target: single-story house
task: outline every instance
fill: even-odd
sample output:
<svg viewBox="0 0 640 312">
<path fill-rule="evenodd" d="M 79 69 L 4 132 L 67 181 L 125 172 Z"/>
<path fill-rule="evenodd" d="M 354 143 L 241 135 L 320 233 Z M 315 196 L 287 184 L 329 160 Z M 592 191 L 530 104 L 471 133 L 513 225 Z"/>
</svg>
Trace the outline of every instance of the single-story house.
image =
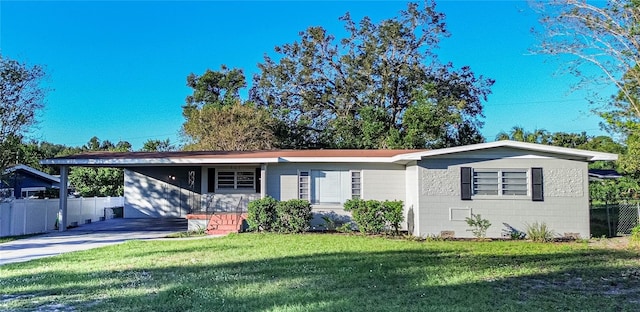
<svg viewBox="0 0 640 312">
<path fill-rule="evenodd" d="M 30 198 L 47 189 L 55 188 L 59 188 L 60 181 L 59 177 L 53 176 L 26 165 L 19 164 L 6 169 L 2 179 L 0 179 L 0 192 L 3 198 Z"/>
<path fill-rule="evenodd" d="M 490 237 L 501 237 L 506 225 L 521 230 L 533 222 L 543 222 L 560 235 L 590 237 L 589 222 L 588 162 L 600 160 L 617 160 L 617 155 L 613 154 L 510 141 L 498 141 L 487 143 L 431 150 L 283 150 L 240 152 L 96 152 L 43 160 L 42 164 L 61 166 L 61 179 L 65 182 L 69 166 L 104 166 L 125 168 L 125 218 L 184 217 L 198 219 L 197 213 L 211 208 L 218 212 L 244 212 L 248 201 L 269 196 L 278 200 L 305 199 L 312 203 L 314 213 L 348 217 L 342 206 L 350 198 L 404 201 L 405 217 L 404 228 L 416 236 L 449 235 L 457 237 L 471 237 L 465 218 L 478 213 L 493 223 L 486 234 Z M 66 204 L 61 199 L 61 212 Z"/>
</svg>

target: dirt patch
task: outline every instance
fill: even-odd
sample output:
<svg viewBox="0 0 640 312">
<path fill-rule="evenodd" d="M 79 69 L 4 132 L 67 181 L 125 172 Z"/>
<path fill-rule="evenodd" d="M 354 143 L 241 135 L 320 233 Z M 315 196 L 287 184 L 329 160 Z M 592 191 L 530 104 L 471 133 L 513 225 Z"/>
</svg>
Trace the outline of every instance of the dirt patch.
<svg viewBox="0 0 640 312">
<path fill-rule="evenodd" d="M 622 250 L 626 250 L 630 248 L 636 247 L 630 241 L 628 236 L 624 237 L 616 237 L 610 238 L 592 239 L 588 242 L 590 247 L 607 249 Z"/>
</svg>

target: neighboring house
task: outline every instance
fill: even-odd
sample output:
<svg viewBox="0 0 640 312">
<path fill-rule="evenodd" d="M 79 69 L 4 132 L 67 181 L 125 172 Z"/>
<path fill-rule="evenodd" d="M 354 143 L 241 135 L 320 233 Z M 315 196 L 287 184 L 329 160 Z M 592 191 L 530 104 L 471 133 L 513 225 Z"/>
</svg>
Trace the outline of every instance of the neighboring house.
<svg viewBox="0 0 640 312">
<path fill-rule="evenodd" d="M 59 188 L 60 181 L 59 177 L 56 177 L 43 172 L 26 165 L 17 165 L 8 168 L 0 181 L 0 192 L 3 198 L 30 198 L 47 189 L 55 188 Z"/>
<path fill-rule="evenodd" d="M 465 218 L 478 213 L 493 223 L 487 233 L 489 237 L 500 237 L 506 224 L 520 230 L 532 222 L 544 222 L 559 234 L 589 236 L 588 162 L 599 160 L 616 160 L 618 155 L 605 153 L 510 141 L 498 141 L 465 146 L 432 150 L 288 150 L 237 152 L 90 153 L 43 160 L 41 164 L 60 165 L 63 181 L 69 166 L 101 166 L 125 168 L 125 218 L 184 217 L 214 205 L 217 212 L 245 209 L 248 201 L 267 196 L 280 200 L 299 198 L 311 201 L 315 214 L 348 215 L 342 208 L 345 201 L 352 198 L 384 200 L 403 200 L 405 207 L 404 229 L 417 236 L 448 234 L 457 237 L 471 237 Z"/>
</svg>

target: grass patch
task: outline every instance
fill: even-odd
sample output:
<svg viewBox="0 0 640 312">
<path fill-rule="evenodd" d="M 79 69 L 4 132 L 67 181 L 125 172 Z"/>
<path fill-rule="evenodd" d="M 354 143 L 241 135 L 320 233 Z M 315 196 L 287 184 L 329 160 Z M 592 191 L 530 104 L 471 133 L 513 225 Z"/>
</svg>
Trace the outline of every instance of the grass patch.
<svg viewBox="0 0 640 312">
<path fill-rule="evenodd" d="M 27 262 L 0 266 L 0 310 L 30 311 L 47 309 L 89 311 L 422 311 L 530 311 L 553 310 L 605 311 L 640 311 L 640 259 L 637 251 L 590 248 L 587 243 L 535 243 L 519 241 L 473 242 L 420 242 L 358 236 L 310 234 L 294 235 L 260 234 L 238 234 L 216 239 L 169 241 L 133 241 L 118 245 Z"/>
<path fill-rule="evenodd" d="M 0 244 L 16 240 L 27 238 L 35 236 L 41 235 L 44 233 L 38 233 L 34 234 L 30 234 L 13 236 L 0 237 Z"/>
</svg>

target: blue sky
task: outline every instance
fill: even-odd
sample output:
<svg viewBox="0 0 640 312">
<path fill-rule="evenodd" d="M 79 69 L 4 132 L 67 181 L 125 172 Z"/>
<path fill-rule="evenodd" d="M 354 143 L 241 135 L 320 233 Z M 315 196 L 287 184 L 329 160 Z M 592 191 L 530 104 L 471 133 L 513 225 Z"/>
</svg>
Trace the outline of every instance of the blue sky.
<svg viewBox="0 0 640 312">
<path fill-rule="evenodd" d="M 326 1 L 322 2 L 284 1 L 233 2 L 213 1 L 182 2 L 80 1 L 54 2 L 4 1 L 0 2 L 0 51 L 4 56 L 33 64 L 44 64 L 48 73 L 47 85 L 54 90 L 47 96 L 47 106 L 40 116 L 40 123 L 31 136 L 36 139 L 73 146 L 84 144 L 93 136 L 112 141 L 127 140 L 138 150 L 147 139 L 169 139 L 179 143 L 179 130 L 184 120 L 181 107 L 190 90 L 186 85 L 186 76 L 191 73 L 202 74 L 207 68 L 218 70 L 221 64 L 243 69 L 250 81 L 265 53 L 272 55 L 274 46 L 296 41 L 299 32 L 310 26 L 323 26 L 338 37 L 342 35 L 342 23 L 337 19 L 349 10 L 355 20 L 369 15 L 374 21 L 395 16 L 406 6 L 406 1 Z M 537 24 L 537 17 L 525 1 L 441 1 L 437 8 L 448 16 L 446 20 L 451 37 L 443 39 L 438 54 L 443 62 L 451 61 L 457 68 L 468 64 L 474 72 L 497 80 L 485 105 L 485 125 L 482 132 L 491 142 L 501 130 L 507 131 L 518 124 L 528 130 L 540 128 L 550 131 L 586 132 L 591 135 L 603 134 L 583 92 L 570 92 L 574 77 L 556 74 L 563 63 L 547 56 L 533 55 L 528 51 L 537 43 L 529 30 Z M 612 89 L 591 90 L 606 95 Z"/>
</svg>

